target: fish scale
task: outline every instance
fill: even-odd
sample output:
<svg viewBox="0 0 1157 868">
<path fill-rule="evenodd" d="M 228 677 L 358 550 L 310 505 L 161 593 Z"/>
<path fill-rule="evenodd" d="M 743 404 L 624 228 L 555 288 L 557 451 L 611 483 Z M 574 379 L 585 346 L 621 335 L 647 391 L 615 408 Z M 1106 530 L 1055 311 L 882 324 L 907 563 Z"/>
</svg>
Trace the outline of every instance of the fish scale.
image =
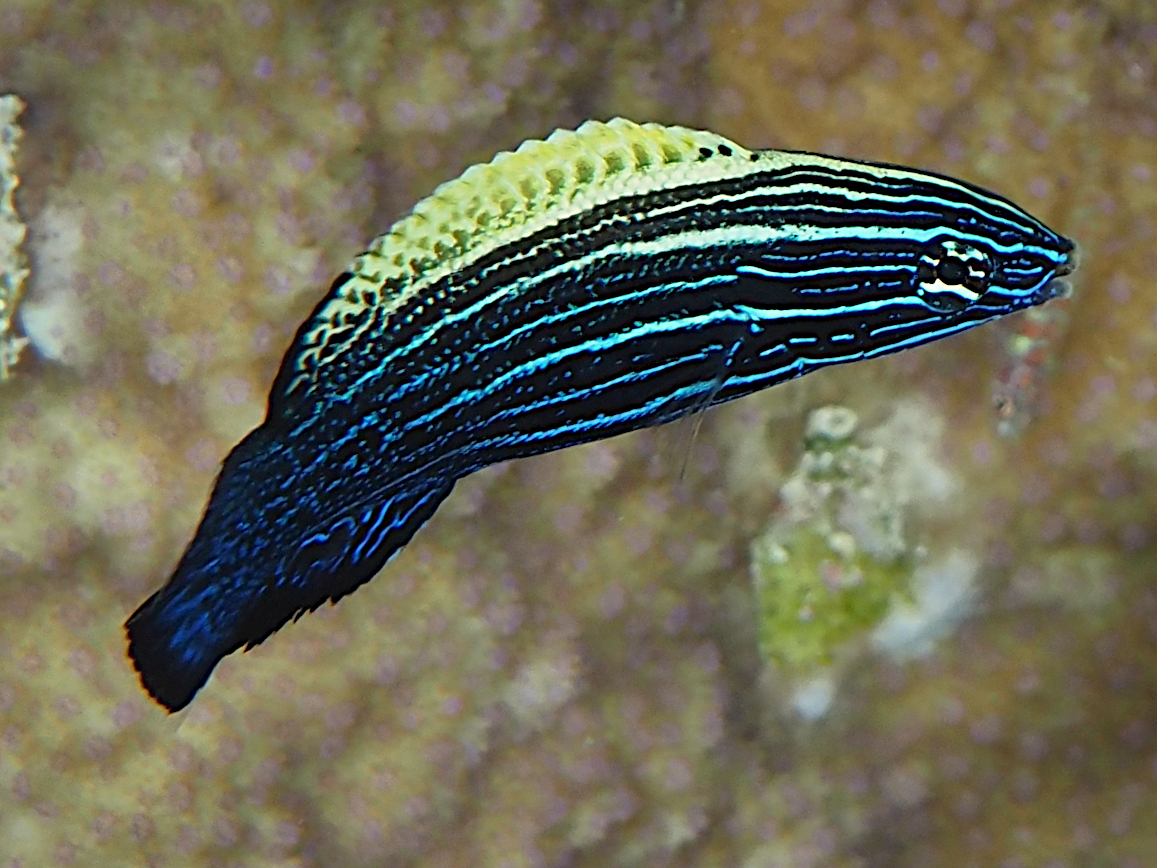
<svg viewBox="0 0 1157 868">
<path fill-rule="evenodd" d="M 524 143 L 440 186 L 350 263 L 299 329 L 272 385 L 266 417 L 225 459 L 199 527 L 169 581 L 126 621 L 130 656 L 147 691 L 170 711 L 186 706 L 224 655 L 259 643 L 289 620 L 348 593 L 374 576 L 430 517 L 458 479 L 482 467 L 663 423 L 832 364 L 878 356 L 935 340 L 1066 293 L 1063 277 L 1075 267 L 1074 245 L 1012 203 L 965 182 L 913 169 L 798 152 L 750 151 L 714 133 L 614 119 Z"/>
</svg>

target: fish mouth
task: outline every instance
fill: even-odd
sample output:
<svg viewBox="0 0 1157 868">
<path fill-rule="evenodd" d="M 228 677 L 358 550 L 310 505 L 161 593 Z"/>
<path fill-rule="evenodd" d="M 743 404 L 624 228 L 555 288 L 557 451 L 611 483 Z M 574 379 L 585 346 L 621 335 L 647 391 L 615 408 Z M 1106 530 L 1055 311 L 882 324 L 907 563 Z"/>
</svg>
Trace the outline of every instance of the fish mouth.
<svg viewBox="0 0 1157 868">
<path fill-rule="evenodd" d="M 1079 264 L 1080 256 L 1080 248 L 1073 242 L 1067 239 L 1062 239 L 1066 247 L 1061 251 L 1065 254 L 1055 268 L 1055 273 L 1057 277 L 1068 275 L 1075 271 Z"/>
<path fill-rule="evenodd" d="M 1067 299 L 1071 296 L 1073 291 L 1071 281 L 1064 279 L 1068 275 L 1072 274 L 1078 267 L 1080 259 L 1080 251 L 1075 243 L 1066 239 L 1062 239 L 1063 244 L 1062 249 L 1063 256 L 1054 267 L 1054 274 L 1038 291 L 1034 300 L 1034 304 L 1040 304 L 1055 298 Z"/>
</svg>

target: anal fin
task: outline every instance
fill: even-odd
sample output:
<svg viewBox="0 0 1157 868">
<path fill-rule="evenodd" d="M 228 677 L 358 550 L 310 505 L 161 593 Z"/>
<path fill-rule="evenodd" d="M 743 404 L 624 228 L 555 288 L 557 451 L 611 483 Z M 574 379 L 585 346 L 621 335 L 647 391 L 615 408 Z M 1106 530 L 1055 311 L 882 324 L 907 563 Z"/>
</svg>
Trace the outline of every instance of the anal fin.
<svg viewBox="0 0 1157 868">
<path fill-rule="evenodd" d="M 278 582 L 263 597 L 261 604 L 253 608 L 241 625 L 240 638 L 247 648 L 254 647 L 287 622 L 317 608 L 325 601 L 336 602 L 373 578 L 432 515 L 452 490 L 456 480 L 416 480 L 413 484 L 394 490 L 383 502 L 359 508 L 335 519 L 324 529 L 314 533 L 284 559 Z"/>
</svg>

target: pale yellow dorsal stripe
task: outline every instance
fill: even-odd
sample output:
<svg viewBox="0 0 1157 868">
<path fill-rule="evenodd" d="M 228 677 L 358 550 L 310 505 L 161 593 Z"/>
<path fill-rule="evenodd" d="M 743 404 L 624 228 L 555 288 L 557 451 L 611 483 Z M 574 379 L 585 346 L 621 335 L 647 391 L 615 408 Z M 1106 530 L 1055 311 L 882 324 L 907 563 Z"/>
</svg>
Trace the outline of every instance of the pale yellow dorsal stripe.
<svg viewBox="0 0 1157 868">
<path fill-rule="evenodd" d="M 624 196 L 642 194 L 669 187 L 699 184 L 749 174 L 753 169 L 752 152 L 718 134 L 683 127 L 644 124 L 618 118 L 605 122 L 587 121 L 575 130 L 556 130 L 544 140 L 526 140 L 515 151 L 499 153 L 487 163 L 472 166 L 457 178 L 443 183 L 368 247 L 346 270 L 357 275 L 316 312 L 305 338 L 313 364 L 323 364 L 358 334 L 327 347 L 326 333 L 340 326 L 344 318 L 380 304 L 386 316 L 445 277 L 501 247 L 538 232 L 572 216 Z M 709 149 L 713 156 L 704 160 L 700 150 Z M 719 155 L 720 146 L 731 154 Z"/>
</svg>

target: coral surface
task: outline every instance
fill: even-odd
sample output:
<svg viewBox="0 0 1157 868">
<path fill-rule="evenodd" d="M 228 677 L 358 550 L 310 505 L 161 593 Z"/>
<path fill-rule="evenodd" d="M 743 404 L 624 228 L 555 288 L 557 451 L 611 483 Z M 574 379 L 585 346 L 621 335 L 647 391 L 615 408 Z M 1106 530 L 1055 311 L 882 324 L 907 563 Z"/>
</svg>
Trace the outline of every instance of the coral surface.
<svg viewBox="0 0 1157 868">
<path fill-rule="evenodd" d="M 22 134 L 17 120 L 25 105 L 19 97 L 9 94 L 0 97 L 0 381 L 7 379 L 11 368 L 16 362 L 22 349 L 27 345 L 27 339 L 13 335 L 13 319 L 22 294 L 24 280 L 28 274 L 27 262 L 21 249 L 27 230 L 15 207 L 14 192 L 20 181 L 16 166 L 16 152 Z"/>
<path fill-rule="evenodd" d="M 15 2 L 0 5 L 0 89 L 25 101 L 17 196 L 31 268 L 18 324 L 32 341 L 0 399 L 0 865 L 511 866 L 1144 866 L 1157 850 L 1157 395 L 1157 17 L 1150 2 L 685 0 L 475 0 L 471 2 Z M 292 333 L 348 259 L 438 182 L 531 136 L 613 115 L 711 128 L 750 147 L 804 148 L 919 165 L 995 188 L 1082 243 L 1084 260 L 1065 332 L 1048 343 L 1034 416 L 1015 438 L 1000 437 L 992 398 L 1019 342 L 1013 319 L 894 357 L 827 370 L 675 426 L 488 470 L 465 481 L 409 547 L 366 587 L 223 662 L 188 712 L 170 719 L 145 698 L 124 655 L 123 618 L 164 580 L 192 532 L 222 456 L 262 417 L 268 385 Z M 824 717 L 790 722 L 766 683 L 750 551 L 784 505 L 778 494 L 802 459 L 809 411 L 833 403 L 855 412 L 862 431 L 892 430 L 891 453 L 919 451 L 952 478 L 951 508 L 924 522 L 917 498 L 904 504 L 904 557 L 917 557 L 909 603 L 918 611 L 960 612 L 936 577 L 973 581 L 968 617 L 952 631 L 927 633 L 901 610 L 893 634 L 922 646 L 915 656 L 877 630 L 849 661 Z M 922 406 L 944 429 L 890 424 L 902 406 Z"/>
</svg>

